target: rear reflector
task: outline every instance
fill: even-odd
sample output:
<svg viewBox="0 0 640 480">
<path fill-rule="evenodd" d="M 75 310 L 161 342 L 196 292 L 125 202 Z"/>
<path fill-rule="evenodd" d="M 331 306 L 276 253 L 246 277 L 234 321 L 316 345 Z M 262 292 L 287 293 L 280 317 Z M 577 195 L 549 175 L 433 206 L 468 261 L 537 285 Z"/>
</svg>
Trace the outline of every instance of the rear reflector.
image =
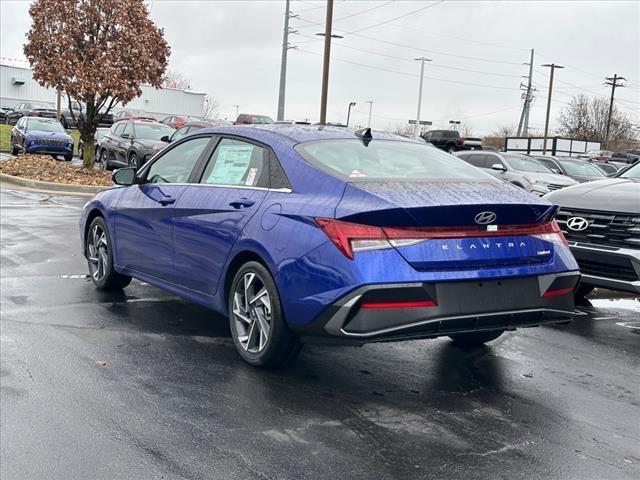
<svg viewBox="0 0 640 480">
<path fill-rule="evenodd" d="M 373 309 L 388 309 L 411 308 L 434 307 L 438 305 L 432 301 L 409 301 L 405 302 L 373 302 L 363 303 L 360 308 Z"/>
<path fill-rule="evenodd" d="M 333 219 L 321 218 L 316 218 L 316 223 L 346 257 L 352 259 L 355 251 L 376 249 L 405 246 L 420 241 L 432 239 L 477 238 L 513 236 L 536 236 L 540 239 L 566 245 L 567 241 L 555 220 L 550 222 L 537 224 L 442 227 L 403 227 L 399 228 L 381 227 L 345 222 Z"/>
<path fill-rule="evenodd" d="M 542 296 L 545 298 L 555 296 L 564 295 L 573 292 L 573 287 L 569 288 L 560 289 L 552 290 L 547 290 Z"/>
</svg>

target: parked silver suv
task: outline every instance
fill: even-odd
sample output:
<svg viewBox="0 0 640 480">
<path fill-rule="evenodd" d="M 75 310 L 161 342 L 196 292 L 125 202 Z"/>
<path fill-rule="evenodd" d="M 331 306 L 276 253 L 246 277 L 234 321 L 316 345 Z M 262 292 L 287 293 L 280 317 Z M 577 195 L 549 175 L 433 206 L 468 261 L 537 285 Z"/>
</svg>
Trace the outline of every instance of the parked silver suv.
<svg viewBox="0 0 640 480">
<path fill-rule="evenodd" d="M 539 196 L 543 196 L 547 193 L 579 183 L 566 176 L 553 173 L 550 169 L 538 161 L 526 155 L 516 153 L 483 151 L 454 152 L 454 155 L 471 164 L 484 170 L 498 178 L 511 183 Z"/>
</svg>

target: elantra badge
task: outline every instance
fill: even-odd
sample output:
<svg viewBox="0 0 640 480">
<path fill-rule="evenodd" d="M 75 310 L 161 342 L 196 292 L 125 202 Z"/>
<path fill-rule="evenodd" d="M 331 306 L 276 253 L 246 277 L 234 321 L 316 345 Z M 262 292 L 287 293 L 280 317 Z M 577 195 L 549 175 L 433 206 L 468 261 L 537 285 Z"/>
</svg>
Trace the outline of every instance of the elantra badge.
<svg viewBox="0 0 640 480">
<path fill-rule="evenodd" d="M 492 223 L 496 221 L 497 216 L 495 212 L 488 211 L 484 211 L 477 214 L 474 219 L 475 223 L 479 224 L 480 225 L 487 225 Z"/>
<path fill-rule="evenodd" d="M 566 222 L 567 226 L 570 230 L 577 231 L 582 231 L 586 230 L 589 226 L 588 220 L 582 217 L 571 217 Z"/>
</svg>

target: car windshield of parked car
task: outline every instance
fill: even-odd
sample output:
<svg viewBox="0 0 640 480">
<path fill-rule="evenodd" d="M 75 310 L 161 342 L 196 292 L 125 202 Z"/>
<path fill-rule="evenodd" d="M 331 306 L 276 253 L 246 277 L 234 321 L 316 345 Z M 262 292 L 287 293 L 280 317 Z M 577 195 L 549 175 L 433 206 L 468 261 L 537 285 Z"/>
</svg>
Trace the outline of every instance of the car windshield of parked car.
<svg viewBox="0 0 640 480">
<path fill-rule="evenodd" d="M 49 119 L 29 118 L 27 125 L 27 130 L 52 132 L 65 133 L 64 129 L 57 119 Z"/>
<path fill-rule="evenodd" d="M 636 179 L 640 179 L 640 162 L 638 163 L 637 163 L 619 176 L 621 178 Z"/>
<path fill-rule="evenodd" d="M 252 118 L 254 124 L 270 124 L 274 123 L 273 119 L 267 116 L 255 115 L 253 115 Z"/>
<path fill-rule="evenodd" d="M 585 162 L 568 160 L 563 160 L 559 159 L 558 161 L 563 167 L 567 171 L 568 175 L 580 175 L 598 177 L 606 176 L 602 171 L 593 165 L 589 163 Z"/>
<path fill-rule="evenodd" d="M 298 145 L 296 149 L 306 160 L 334 176 L 351 181 L 364 181 L 376 179 L 401 180 L 476 179 L 485 180 L 495 180 L 492 176 L 447 153 L 421 143 L 401 141 L 373 140 L 366 146 L 362 141 L 355 139 L 338 139 L 314 141 Z"/>
<path fill-rule="evenodd" d="M 162 124 L 146 123 L 139 123 L 135 125 L 136 138 L 148 140 L 160 140 L 164 136 L 171 136 L 174 131 L 172 127 Z"/>
<path fill-rule="evenodd" d="M 32 102 L 27 105 L 31 109 L 53 109 L 54 105 L 49 103 L 39 102 Z"/>
<path fill-rule="evenodd" d="M 530 172 L 545 173 L 554 173 L 553 171 L 538 161 L 534 159 L 523 156 L 517 155 L 509 155 L 505 155 L 506 161 L 511 168 L 518 171 Z"/>
</svg>

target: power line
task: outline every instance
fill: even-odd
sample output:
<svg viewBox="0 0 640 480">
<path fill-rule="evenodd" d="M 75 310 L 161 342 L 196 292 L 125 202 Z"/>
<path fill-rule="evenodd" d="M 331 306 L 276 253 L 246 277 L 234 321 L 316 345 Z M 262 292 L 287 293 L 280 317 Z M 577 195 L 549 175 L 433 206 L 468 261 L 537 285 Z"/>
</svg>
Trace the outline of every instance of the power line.
<svg viewBox="0 0 640 480">
<path fill-rule="evenodd" d="M 419 12 L 433 7 L 445 1 L 443 0 L 437 0 L 435 2 L 415 10 L 409 12 L 394 18 L 390 19 L 371 25 L 348 32 L 346 34 L 355 34 L 355 33 L 367 30 L 390 23 L 397 20 Z"/>
<path fill-rule="evenodd" d="M 519 88 L 509 87 L 502 87 L 498 86 L 465 82 L 442 78 L 425 76 L 424 78 L 432 80 L 463 85 L 473 86 L 477 87 L 495 89 L 500 90 L 517 91 L 521 90 Z M 338 61 L 376 70 L 408 76 L 416 78 L 418 75 L 407 72 L 400 71 L 361 63 L 339 58 L 333 57 L 331 59 Z M 319 53 L 302 49 L 297 49 L 297 51 L 318 56 L 323 56 Z"/>
</svg>

